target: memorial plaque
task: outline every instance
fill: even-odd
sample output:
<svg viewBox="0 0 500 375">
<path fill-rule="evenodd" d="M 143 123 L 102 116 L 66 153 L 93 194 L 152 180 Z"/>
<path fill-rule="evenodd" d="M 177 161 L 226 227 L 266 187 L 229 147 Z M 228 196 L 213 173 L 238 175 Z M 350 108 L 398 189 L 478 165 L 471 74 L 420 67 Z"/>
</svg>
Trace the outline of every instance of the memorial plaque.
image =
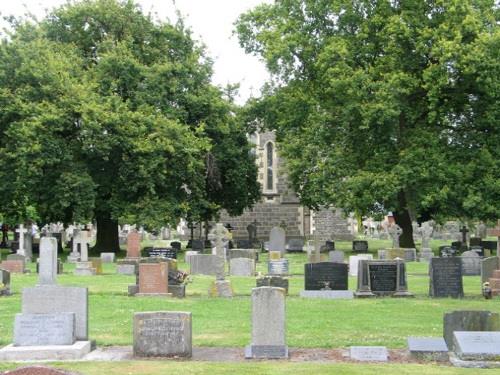
<svg viewBox="0 0 500 375">
<path fill-rule="evenodd" d="M 139 294 L 168 294 L 168 262 L 161 262 L 159 263 L 139 263 Z"/>
<path fill-rule="evenodd" d="M 144 313 L 134 313 L 134 336 L 133 351 L 135 356 L 144 357 L 191 357 L 192 353 L 192 317 L 190 312 L 144 312 Z"/>
<path fill-rule="evenodd" d="M 388 352 L 386 347 L 380 346 L 350 346 L 350 355 L 351 359 L 359 361 L 388 361 Z"/>
<path fill-rule="evenodd" d="M 305 273 L 305 290 L 321 290 L 325 289 L 338 290 L 348 290 L 348 264 L 327 262 L 322 262 L 320 263 L 310 263 L 304 265 Z"/>
<path fill-rule="evenodd" d="M 365 253 L 368 252 L 368 242 L 366 241 L 358 240 L 354 240 L 356 241 L 352 241 L 352 251 L 355 252 Z"/>
<path fill-rule="evenodd" d="M 459 358 L 463 360 L 497 361 L 500 357 L 500 332 L 478 332 L 470 331 L 468 332 L 454 331 L 454 341 L 455 351 Z"/>
<path fill-rule="evenodd" d="M 462 277 L 462 260 L 458 257 L 453 257 L 441 258 L 433 257 L 430 262 L 429 267 L 430 280 L 429 295 L 432 297 L 443 297 L 462 298 L 464 295 Z"/>
<path fill-rule="evenodd" d="M 50 345 L 73 345 L 75 341 L 75 313 L 53 313 L 51 314 L 16 314 L 14 326 L 14 346 L 27 346 Z"/>
<path fill-rule="evenodd" d="M 370 284 L 372 292 L 392 292 L 396 291 L 397 285 L 397 264 L 393 263 L 374 263 L 369 265 Z"/>
<path fill-rule="evenodd" d="M 273 275 L 288 275 L 289 273 L 289 264 L 288 259 L 280 259 L 282 260 L 269 261 L 268 264 L 268 274 Z"/>
<path fill-rule="evenodd" d="M 151 248 L 146 251 L 147 256 L 150 257 L 156 257 L 173 259 L 177 259 L 177 253 L 175 249 L 171 248 L 158 248 L 154 247 L 156 248 Z"/>
</svg>

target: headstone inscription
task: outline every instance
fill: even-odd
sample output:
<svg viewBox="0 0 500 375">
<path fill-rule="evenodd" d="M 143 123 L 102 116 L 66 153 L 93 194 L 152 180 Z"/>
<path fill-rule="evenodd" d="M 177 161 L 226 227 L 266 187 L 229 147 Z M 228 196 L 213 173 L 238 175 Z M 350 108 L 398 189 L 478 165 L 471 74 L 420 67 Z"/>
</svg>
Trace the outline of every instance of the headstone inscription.
<svg viewBox="0 0 500 375">
<path fill-rule="evenodd" d="M 177 252 L 175 249 L 166 247 L 154 247 L 145 251 L 147 256 L 150 257 L 156 257 L 173 259 L 177 259 Z"/>
<path fill-rule="evenodd" d="M 368 242 L 363 240 L 356 240 L 352 241 L 352 251 L 358 253 L 364 253 L 368 252 Z"/>
<path fill-rule="evenodd" d="M 380 296 L 405 297 L 413 297 L 413 294 L 408 291 L 406 268 L 405 262 L 400 260 L 386 261 L 360 260 L 358 272 L 358 285 L 355 297 L 362 298 Z"/>
<path fill-rule="evenodd" d="M 267 287 L 261 287 L 252 289 L 252 340 L 250 345 L 245 348 L 245 357 L 250 358 L 271 359 L 288 358 L 288 350 L 285 337 L 286 330 L 285 325 L 285 290 L 281 288 Z"/>
<path fill-rule="evenodd" d="M 488 311 L 474 311 L 461 310 L 443 314 L 443 337 L 449 349 L 454 351 L 455 345 L 453 338 L 453 333 L 456 331 L 500 331 L 500 314 Z"/>
<path fill-rule="evenodd" d="M 430 262 L 429 267 L 430 282 L 429 293 L 430 297 L 443 297 L 462 298 L 464 295 L 462 277 L 462 260 L 458 257 L 453 257 L 441 258 L 433 257 Z"/>
<path fill-rule="evenodd" d="M 278 251 L 282 254 L 280 255 L 283 256 L 285 252 L 286 240 L 286 233 L 284 229 L 280 227 L 273 227 L 270 232 L 269 247 L 269 251 Z"/>
<path fill-rule="evenodd" d="M 134 332 L 133 352 L 135 357 L 184 357 L 188 358 L 192 356 L 192 314 L 189 312 L 160 312 L 143 312 L 134 314 L 133 334 Z"/>
<path fill-rule="evenodd" d="M 288 259 L 284 258 L 283 258 L 279 260 L 269 261 L 268 264 L 268 274 L 271 275 L 288 275 L 289 273 L 289 263 Z"/>
<path fill-rule="evenodd" d="M 14 346 L 33 346 L 56 345 L 72 345 L 76 342 L 75 331 L 75 313 L 53 313 L 51 314 L 16 314 L 14 326 Z M 56 241 L 56 251 L 57 249 L 57 239 Z"/>
</svg>

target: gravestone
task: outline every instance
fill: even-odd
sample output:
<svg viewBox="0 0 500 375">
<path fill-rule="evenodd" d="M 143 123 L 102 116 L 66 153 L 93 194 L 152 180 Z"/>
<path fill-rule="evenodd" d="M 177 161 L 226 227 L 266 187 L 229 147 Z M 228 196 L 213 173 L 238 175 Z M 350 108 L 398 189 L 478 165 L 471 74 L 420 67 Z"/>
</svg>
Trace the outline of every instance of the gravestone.
<svg viewBox="0 0 500 375">
<path fill-rule="evenodd" d="M 444 339 L 440 337 L 439 338 L 431 337 L 408 337 L 408 349 L 412 357 L 413 357 L 419 360 L 434 361 L 448 361 L 448 348 Z"/>
<path fill-rule="evenodd" d="M 329 251 L 329 260 L 330 262 L 339 263 L 344 263 L 344 252 L 339 250 Z"/>
<path fill-rule="evenodd" d="M 204 275 L 209 275 L 213 276 L 224 275 L 224 259 L 216 255 L 210 254 L 199 254 L 190 256 L 190 275 L 197 275 L 199 274 Z"/>
<path fill-rule="evenodd" d="M 255 261 L 256 259 L 256 254 L 255 250 L 251 249 L 233 249 L 229 251 L 229 259 L 240 258 L 246 258 L 251 259 Z"/>
<path fill-rule="evenodd" d="M 304 240 L 302 239 L 291 239 L 288 241 L 287 250 L 287 251 L 292 252 L 302 252 L 303 250 L 304 244 Z"/>
<path fill-rule="evenodd" d="M 160 262 L 158 263 L 139 263 L 138 290 L 137 296 L 172 296 L 168 292 L 168 262 Z"/>
<path fill-rule="evenodd" d="M 285 252 L 286 240 L 286 233 L 284 229 L 280 227 L 273 227 L 270 232 L 269 247 L 269 251 L 280 251 L 282 257 Z"/>
<path fill-rule="evenodd" d="M 41 314 L 16 314 L 14 326 L 14 335 L 13 346 L 35 346 L 58 345 L 72 345 L 76 342 L 75 331 L 75 313 L 61 313 Z M 57 241 L 52 237 L 55 241 L 56 257 L 57 255 Z"/>
<path fill-rule="evenodd" d="M 25 273 L 25 261 L 23 260 L 5 260 L 0 263 L 0 268 L 5 270 L 9 272 L 10 273 Z"/>
<path fill-rule="evenodd" d="M 500 331 L 500 314 L 487 311 L 454 311 L 449 313 L 445 313 L 443 319 L 443 337 L 448 347 L 451 351 L 455 349 L 453 338 L 453 333 L 456 331 Z"/>
<path fill-rule="evenodd" d="M 256 220 L 255 220 L 247 226 L 248 237 L 248 241 L 252 244 L 256 242 L 257 240 L 257 224 L 258 224 Z"/>
<path fill-rule="evenodd" d="M 443 297 L 462 298 L 464 295 L 462 277 L 462 261 L 460 257 L 455 257 L 439 258 L 435 257 L 430 260 L 429 269 L 430 280 L 429 295 L 432 297 Z"/>
<path fill-rule="evenodd" d="M 380 362 L 384 362 L 388 360 L 388 352 L 386 347 L 380 346 L 350 346 L 350 357 L 352 360 L 363 361 L 368 361 L 373 362 L 377 361 Z"/>
<path fill-rule="evenodd" d="M 133 352 L 135 357 L 184 357 L 188 358 L 192 356 L 192 314 L 189 312 L 142 312 L 134 314 L 133 333 Z"/>
<path fill-rule="evenodd" d="M 403 232 L 402 228 L 398 225 L 394 223 L 388 227 L 387 231 L 392 240 L 392 248 L 398 248 L 400 247 L 399 243 L 399 239 L 401 235 Z"/>
<path fill-rule="evenodd" d="M 96 274 L 96 269 L 88 258 L 88 246 L 90 242 L 89 233 L 88 231 L 80 231 L 78 240 L 80 245 L 80 261 L 76 262 L 76 265 L 74 273 L 75 275 L 84 276 L 90 276 Z"/>
<path fill-rule="evenodd" d="M 470 361 L 498 361 L 500 358 L 500 332 L 468 332 L 454 331 L 454 344 L 455 352 L 461 360 Z"/>
<path fill-rule="evenodd" d="M 397 258 L 403 260 L 404 260 L 405 254 L 404 250 L 399 248 L 395 249 L 384 249 L 378 250 L 378 259 L 381 260 L 393 260 Z"/>
<path fill-rule="evenodd" d="M 288 358 L 288 349 L 285 336 L 286 332 L 285 321 L 286 317 L 285 308 L 285 290 L 281 288 L 265 287 L 261 287 L 252 289 L 252 340 L 250 345 L 245 348 L 245 358 L 270 359 Z"/>
<path fill-rule="evenodd" d="M 268 274 L 271 275 L 288 275 L 289 273 L 289 263 L 288 259 L 282 258 L 283 259 L 268 262 Z"/>
<path fill-rule="evenodd" d="M 363 240 L 354 240 L 356 241 L 352 241 L 352 251 L 358 253 L 364 253 L 368 252 L 368 242 Z"/>
<path fill-rule="evenodd" d="M 116 271 L 117 269 L 117 274 L 126 275 L 136 275 L 136 274 L 138 270 L 138 261 L 136 260 L 132 260 L 128 259 L 130 260 L 119 260 L 117 263 Z"/>
<path fill-rule="evenodd" d="M 230 260 L 230 274 L 233 276 L 255 276 L 255 262 L 253 259 L 245 258 L 234 258 Z"/>
<path fill-rule="evenodd" d="M 102 263 L 114 263 L 115 259 L 115 253 L 100 253 L 101 257 Z"/>
<path fill-rule="evenodd" d="M 92 257 L 88 259 L 91 263 L 92 268 L 95 270 L 95 274 L 98 275 L 102 275 L 103 273 L 102 263 L 102 259 L 99 257 L 100 258 L 94 257 Z"/>
<path fill-rule="evenodd" d="M 57 240 L 52 237 L 44 237 L 40 239 L 40 247 L 39 270 L 39 278 L 38 285 L 55 285 L 57 277 L 58 271 L 57 246 Z"/>
<path fill-rule="evenodd" d="M 191 243 L 191 247 L 192 251 L 204 252 L 205 244 L 204 240 L 194 239 L 193 239 Z"/>
<path fill-rule="evenodd" d="M 154 248 L 145 249 L 146 256 L 149 257 L 157 257 L 162 258 L 177 259 L 177 253 L 175 249 L 171 248 L 167 248 L 153 247 Z"/>
<path fill-rule="evenodd" d="M 491 257 L 481 260 L 481 282 L 483 283 L 489 281 L 489 280 L 493 275 L 494 271 L 499 269 L 500 267 L 500 261 L 499 257 L 495 256 L 496 257 Z"/>
<path fill-rule="evenodd" d="M 141 240 L 141 234 L 134 230 L 130 232 L 127 236 L 127 253 L 126 257 L 129 259 L 136 259 L 140 258 L 141 254 L 140 255 L 141 248 L 140 244 Z"/>
<path fill-rule="evenodd" d="M 174 249 L 179 252 L 180 250 L 181 252 L 181 243 L 177 241 L 172 241 L 170 244 L 170 246 Z"/>
<path fill-rule="evenodd" d="M 481 259 L 479 255 L 474 251 L 466 251 L 461 255 L 462 265 L 462 276 L 477 276 L 481 274 Z"/>
<path fill-rule="evenodd" d="M 215 249 L 215 255 L 220 257 L 225 258 L 225 250 L 228 246 L 229 240 L 231 239 L 230 232 L 226 229 L 222 223 L 217 223 L 214 229 L 211 230 L 207 238 L 212 242 L 212 245 Z"/>
<path fill-rule="evenodd" d="M 352 276 L 358 276 L 358 265 L 360 260 L 372 260 L 374 255 L 370 254 L 357 254 L 359 255 L 349 257 L 349 275 Z"/>
<path fill-rule="evenodd" d="M 497 238 L 497 243 L 496 241 L 497 247 L 497 256 L 499 256 L 500 258 L 500 219 L 499 219 L 496 227 L 487 230 L 487 234 L 490 236 L 498 237 Z M 486 249 L 486 244 L 483 243 L 483 245 Z M 489 241 L 487 242 L 491 242 L 493 241 Z"/>
<path fill-rule="evenodd" d="M 470 247 L 477 246 L 479 247 L 482 246 L 482 239 L 479 237 L 471 237 L 469 241 L 469 243 Z"/>
<path fill-rule="evenodd" d="M 236 241 L 236 245 L 238 249 L 252 249 L 253 247 L 253 242 L 249 240 L 245 239 L 241 239 Z"/>
<path fill-rule="evenodd" d="M 185 263 L 189 265 L 191 264 L 191 262 L 192 256 L 197 255 L 200 253 L 197 251 L 186 251 L 184 256 L 185 258 Z"/>
<path fill-rule="evenodd" d="M 11 295 L 10 288 L 10 272 L 6 270 L 2 269 L 0 269 L 0 296 L 7 296 Z"/>
<path fill-rule="evenodd" d="M 278 251 L 268 251 L 269 261 L 280 260 L 282 257 L 282 253 Z"/>
<path fill-rule="evenodd" d="M 62 260 L 59 257 L 57 260 L 57 274 L 63 274 L 64 268 Z M 36 272 L 39 273 L 39 266 L 40 258 L 38 258 L 36 264 Z"/>
<path fill-rule="evenodd" d="M 359 298 L 381 296 L 404 297 L 412 297 L 413 295 L 408 291 L 406 269 L 405 261 L 395 260 L 379 261 L 369 260 L 360 260 L 358 272 L 358 287 L 355 296 Z"/>
<path fill-rule="evenodd" d="M 325 246 L 324 250 L 327 252 L 330 252 L 335 251 L 335 242 L 330 240 L 326 240 L 324 247 Z"/>
<path fill-rule="evenodd" d="M 305 290 L 348 290 L 348 268 L 347 264 L 342 263 L 322 262 L 320 263 L 310 263 L 304 265 L 305 285 Z"/>
<path fill-rule="evenodd" d="M 18 235 L 18 245 L 17 254 L 22 256 L 26 256 L 25 248 L 24 246 L 25 234 L 27 233 L 27 229 L 26 228 L 25 229 L 23 224 L 20 224 L 18 228 L 14 230 Z"/>
<path fill-rule="evenodd" d="M 279 276 L 271 276 L 267 275 L 267 276 L 260 277 L 256 279 L 256 288 L 265 286 L 272 287 L 276 287 L 285 289 L 287 295 L 288 293 L 289 286 L 289 282 L 288 278 L 283 277 Z"/>
</svg>

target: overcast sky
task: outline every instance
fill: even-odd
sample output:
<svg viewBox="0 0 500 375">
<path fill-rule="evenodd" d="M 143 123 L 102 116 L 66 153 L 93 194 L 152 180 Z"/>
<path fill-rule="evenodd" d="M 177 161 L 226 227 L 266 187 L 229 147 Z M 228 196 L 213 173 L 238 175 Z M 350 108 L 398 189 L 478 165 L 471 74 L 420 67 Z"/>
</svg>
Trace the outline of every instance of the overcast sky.
<svg viewBox="0 0 500 375">
<path fill-rule="evenodd" d="M 195 38 L 201 40 L 206 44 L 209 54 L 215 60 L 213 83 L 224 86 L 228 83 L 241 83 L 239 103 L 243 103 L 250 95 L 258 96 L 260 88 L 268 76 L 263 63 L 256 58 L 245 54 L 238 44 L 236 37 L 232 36 L 233 24 L 239 14 L 263 2 L 271 2 L 271 0 L 175 0 L 175 5 L 185 17 L 187 25 L 192 28 Z M 59 5 L 66 3 L 66 0 L 0 0 L 0 12 L 2 16 L 11 15 L 19 16 L 25 14 L 27 9 L 41 19 L 45 13 L 45 9 L 50 9 Z M 142 7 L 145 13 L 154 12 L 160 20 L 169 19 L 174 22 L 176 18 L 173 0 L 136 0 Z M 5 24 L 2 18 L 0 24 L 3 28 Z"/>
</svg>

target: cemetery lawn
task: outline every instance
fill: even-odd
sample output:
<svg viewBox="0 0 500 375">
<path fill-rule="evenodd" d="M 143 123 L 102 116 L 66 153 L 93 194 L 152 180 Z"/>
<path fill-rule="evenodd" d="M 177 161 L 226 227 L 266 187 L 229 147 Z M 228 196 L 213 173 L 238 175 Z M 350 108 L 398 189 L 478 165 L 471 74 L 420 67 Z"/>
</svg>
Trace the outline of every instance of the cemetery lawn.
<svg viewBox="0 0 500 375">
<path fill-rule="evenodd" d="M 244 375 L 261 375 L 270 374 L 274 375 L 325 374 L 348 375 L 353 374 L 378 375 L 382 372 L 386 375 L 430 375 L 434 374 L 445 375 L 470 375 L 479 373 L 490 374 L 499 374 L 500 370 L 489 370 L 465 369 L 435 365 L 426 365 L 414 364 L 410 365 L 394 364 L 338 364 L 302 363 L 266 361 L 237 363 L 182 362 L 172 361 L 134 361 L 132 362 L 80 362 L 51 364 L 51 366 L 79 372 L 86 375 L 121 375 L 125 374 L 130 375 L 183 374 L 189 375 L 193 374 Z M 11 369 L 21 366 L 12 364 L 0 364 L 0 371 Z"/>
</svg>

